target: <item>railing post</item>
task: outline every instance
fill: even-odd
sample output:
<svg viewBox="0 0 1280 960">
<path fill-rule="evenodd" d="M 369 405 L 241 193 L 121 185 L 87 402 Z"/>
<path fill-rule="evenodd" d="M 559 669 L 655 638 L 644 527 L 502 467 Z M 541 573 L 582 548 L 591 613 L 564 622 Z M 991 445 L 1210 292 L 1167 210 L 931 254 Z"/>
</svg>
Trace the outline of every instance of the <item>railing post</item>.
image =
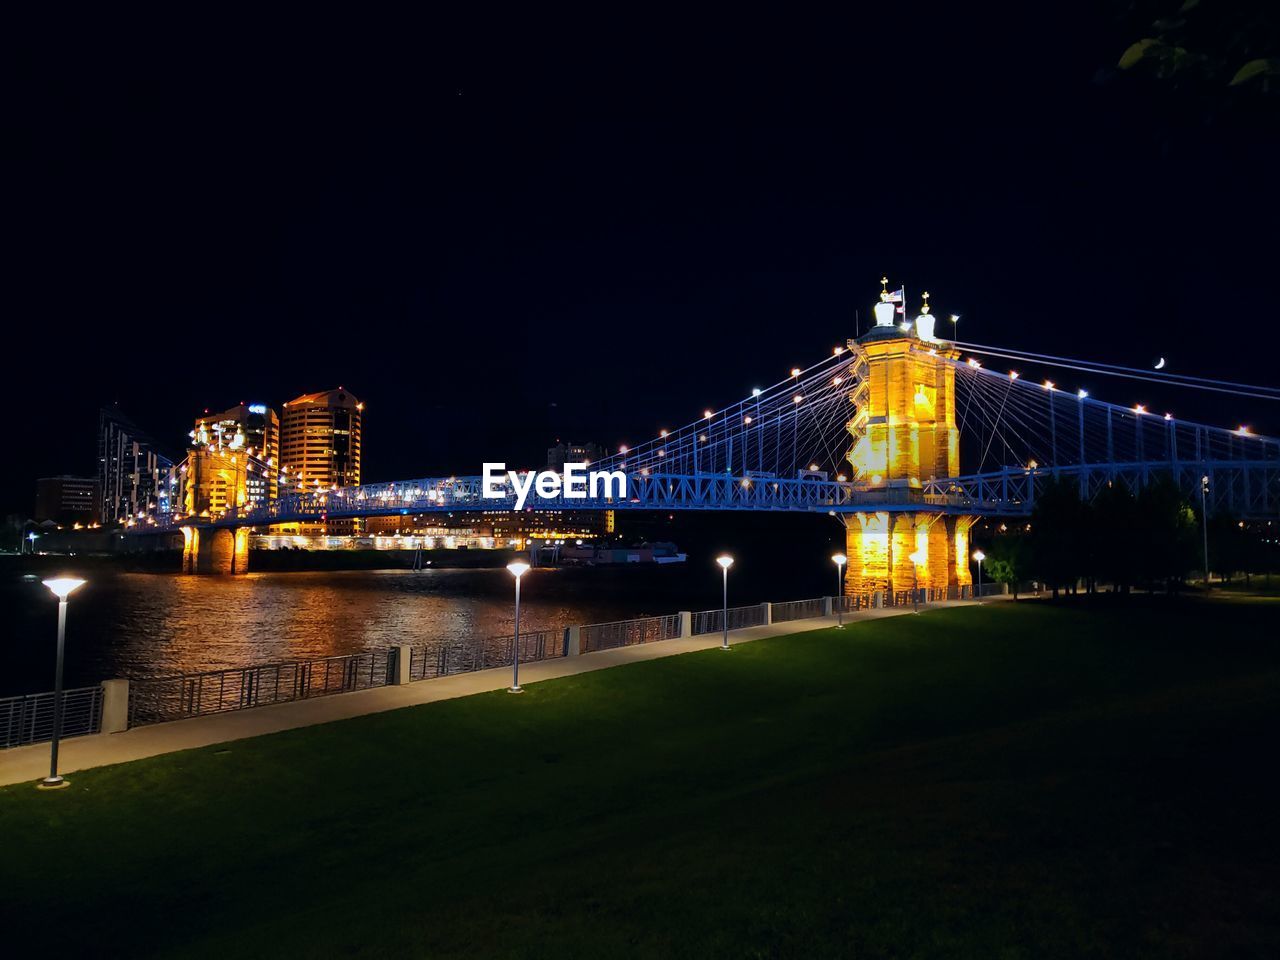
<svg viewBox="0 0 1280 960">
<path fill-rule="evenodd" d="M 391 676 L 391 683 L 395 685 L 401 685 L 410 683 L 411 649 L 410 645 L 395 645 L 392 649 L 394 660 L 394 669 Z"/>
<path fill-rule="evenodd" d="M 120 732 L 128 729 L 129 681 L 125 679 L 114 679 L 101 682 L 102 698 L 100 732 L 105 734 Z"/>
<path fill-rule="evenodd" d="M 678 615 L 680 619 L 680 623 L 679 636 L 683 638 L 690 638 L 692 635 L 692 612 L 688 611 L 681 611 Z"/>
<path fill-rule="evenodd" d="M 834 598 L 830 597 L 823 597 L 823 617 L 831 617 L 833 614 Z"/>
<path fill-rule="evenodd" d="M 768 602 L 764 602 L 762 605 L 764 613 L 764 625 L 772 625 L 773 621 L 772 614 L 772 603 Z"/>
<path fill-rule="evenodd" d="M 577 656 L 581 654 L 581 627 L 577 625 L 566 627 L 565 634 L 565 656 Z"/>
</svg>

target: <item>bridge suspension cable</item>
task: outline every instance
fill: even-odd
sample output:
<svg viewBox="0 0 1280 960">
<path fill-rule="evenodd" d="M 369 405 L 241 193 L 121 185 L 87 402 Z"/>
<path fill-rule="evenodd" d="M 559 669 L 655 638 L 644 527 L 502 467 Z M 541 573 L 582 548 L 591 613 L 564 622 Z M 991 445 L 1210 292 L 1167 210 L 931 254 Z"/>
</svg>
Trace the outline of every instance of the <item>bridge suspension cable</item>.
<svg viewBox="0 0 1280 960">
<path fill-rule="evenodd" d="M 790 376 L 720 409 L 707 409 L 701 418 L 672 429 L 662 430 L 657 437 L 639 444 L 620 446 L 617 452 L 592 465 L 593 469 L 617 469 L 642 475 L 734 475 L 749 483 L 758 478 L 794 479 L 814 467 L 827 474 L 838 472 L 849 443 L 847 424 L 853 412 L 853 397 L 865 372 L 865 362 L 855 353 L 839 347 L 821 361 L 805 369 L 793 368 Z"/>
<path fill-rule="evenodd" d="M 1254 434 L 1244 428 L 1232 430 L 1181 419 L 1143 406 L 1123 407 L 1090 397 L 1086 391 L 1066 391 L 1048 379 L 1038 383 L 1013 371 L 1002 373 L 985 368 L 977 360 L 947 360 L 956 372 L 958 426 L 972 444 L 975 433 L 980 452 L 976 463 L 970 461 L 967 468 L 981 472 L 989 467 L 988 458 L 993 456 L 1001 467 L 1014 465 L 1056 467 L 1072 464 L 1169 463 L 1208 461 L 1280 461 L 1280 440 Z"/>
<path fill-rule="evenodd" d="M 1185 387 L 1258 399 L 1280 400 L 1280 388 L 1253 384 L 1245 384 L 1209 378 L 1095 362 L 1013 349 L 956 341 L 956 346 L 970 353 L 1075 370 L 1105 376 L 1112 376 L 1158 383 L 1168 386 Z"/>
</svg>

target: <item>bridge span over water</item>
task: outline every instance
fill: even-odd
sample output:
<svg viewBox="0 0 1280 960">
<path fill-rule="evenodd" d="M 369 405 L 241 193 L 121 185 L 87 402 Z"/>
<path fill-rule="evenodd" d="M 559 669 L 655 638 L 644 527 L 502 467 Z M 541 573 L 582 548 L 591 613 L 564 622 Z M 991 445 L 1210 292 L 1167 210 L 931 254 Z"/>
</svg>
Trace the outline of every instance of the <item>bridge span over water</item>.
<svg viewBox="0 0 1280 960">
<path fill-rule="evenodd" d="M 1157 480 L 1173 483 L 1196 504 L 1244 519 L 1280 518 L 1280 441 L 1251 432 L 1188 421 L 1142 405 L 1120 406 L 1013 370 L 988 370 L 980 355 L 1053 365 L 1055 359 L 938 340 L 926 308 L 913 327 L 882 322 L 881 300 L 875 327 L 818 362 L 750 395 L 634 446 L 624 445 L 589 468 L 623 473 L 628 480 L 625 497 L 527 496 L 526 509 L 587 511 L 676 510 L 826 513 L 847 525 L 848 589 L 861 593 L 900 588 L 924 576 L 921 586 L 946 587 L 968 584 L 968 530 L 977 516 L 1027 517 L 1048 483 L 1071 483 L 1085 500 L 1117 485 L 1135 493 Z M 201 550 L 232 557 L 212 564 L 213 569 L 244 570 L 249 527 L 395 515 L 448 514 L 516 509 L 518 500 L 508 480 L 504 497 L 486 497 L 480 475 L 413 479 L 341 489 L 293 490 L 263 504 L 234 507 L 217 516 L 176 514 L 151 518 L 130 532 L 184 531 L 192 571 L 204 569 Z M 1117 374 L 1124 377 L 1280 400 L 1280 388 L 1251 387 L 1249 392 L 1199 377 Z M 1073 361 L 1071 370 L 1110 375 L 1129 369 Z"/>
</svg>

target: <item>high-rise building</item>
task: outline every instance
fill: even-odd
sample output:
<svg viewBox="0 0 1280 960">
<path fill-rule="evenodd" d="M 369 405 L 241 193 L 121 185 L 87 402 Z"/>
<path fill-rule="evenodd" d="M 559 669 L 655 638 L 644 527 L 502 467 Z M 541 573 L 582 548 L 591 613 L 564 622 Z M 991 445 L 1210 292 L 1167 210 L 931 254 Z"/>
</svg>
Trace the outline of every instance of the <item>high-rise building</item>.
<svg viewBox="0 0 1280 960">
<path fill-rule="evenodd" d="M 280 429 L 280 461 L 283 487 L 281 496 L 300 490 L 339 489 L 359 485 L 361 481 L 362 415 L 364 404 L 343 388 L 299 396 L 283 405 Z M 358 531 L 358 521 L 346 520 L 330 523 L 287 525 L 302 534 L 346 535 Z"/>
<path fill-rule="evenodd" d="M 548 470 L 562 471 L 565 463 L 593 463 L 603 458 L 605 454 L 603 448 L 595 443 L 577 444 L 558 440 L 556 445 L 547 449 L 547 466 Z"/>
<path fill-rule="evenodd" d="M 220 454 L 230 453 L 245 462 L 245 501 L 250 506 L 256 506 L 276 497 L 278 490 L 277 479 L 279 463 L 280 420 L 273 408 L 261 403 L 242 403 L 223 412 L 197 417 L 191 435 L 193 448 L 213 449 Z M 227 504 L 235 504 L 232 497 Z"/>
<path fill-rule="evenodd" d="M 52 520 L 58 523 L 81 523 L 87 526 L 97 520 L 99 507 L 97 494 L 98 480 L 94 478 L 64 475 L 38 479 L 34 518 L 38 520 Z"/>
<path fill-rule="evenodd" d="M 124 523 L 154 514 L 169 512 L 173 460 L 158 450 L 153 439 L 126 416 L 114 408 L 101 408 L 99 415 L 98 446 L 99 468 L 99 518 L 103 524 Z"/>
</svg>

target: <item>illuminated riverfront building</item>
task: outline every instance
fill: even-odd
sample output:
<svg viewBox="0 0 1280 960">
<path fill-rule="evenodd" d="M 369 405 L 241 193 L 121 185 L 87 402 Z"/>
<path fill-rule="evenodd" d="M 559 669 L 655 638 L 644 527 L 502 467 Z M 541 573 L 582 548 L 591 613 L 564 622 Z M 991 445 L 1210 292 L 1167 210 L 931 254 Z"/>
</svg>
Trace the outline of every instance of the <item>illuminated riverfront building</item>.
<svg viewBox="0 0 1280 960">
<path fill-rule="evenodd" d="M 409 514 L 370 518 L 364 522 L 367 534 L 379 536 L 425 537 L 431 540 L 424 547 L 464 545 L 480 547 L 512 547 L 524 549 L 534 540 L 548 541 L 594 539 L 612 531 L 606 528 L 606 512 L 612 518 L 613 511 L 526 510 L 522 511 L 488 511 L 476 514 Z"/>
<path fill-rule="evenodd" d="M 361 481 L 361 447 L 363 403 L 342 388 L 303 395 L 283 404 L 280 431 L 281 496 L 300 490 L 340 489 L 359 485 Z M 359 521 L 342 520 L 333 522 L 283 524 L 273 527 L 272 533 L 311 535 L 348 535 L 359 531 Z"/>
<path fill-rule="evenodd" d="M 220 453 L 236 454 L 246 463 L 244 501 L 250 506 L 257 506 L 277 497 L 280 431 L 280 419 L 273 409 L 262 403 L 242 403 L 223 412 L 197 417 L 191 435 L 193 448 L 215 448 Z"/>
<path fill-rule="evenodd" d="M 51 520 L 60 523 L 91 525 L 98 518 L 98 482 L 97 478 L 64 475 L 38 479 L 35 510 L 33 517 L 38 520 Z"/>
<path fill-rule="evenodd" d="M 902 299 L 885 289 L 873 310 L 876 322 L 869 332 L 848 344 L 860 373 L 850 397 L 856 413 L 847 425 L 853 442 L 847 457 L 859 485 L 870 491 L 883 491 L 896 501 L 920 501 L 921 510 L 908 512 L 866 511 L 849 516 L 847 531 L 846 592 L 909 591 L 916 585 L 939 593 L 970 584 L 968 536 L 974 517 L 945 515 L 928 509 L 921 491 L 924 479 L 959 475 L 959 435 L 955 418 L 955 371 L 944 359 L 957 359 L 959 351 L 936 339 L 926 293 L 923 308 L 914 323 L 897 323 L 895 303 Z"/>
<path fill-rule="evenodd" d="M 116 408 L 102 408 L 99 413 L 98 442 L 99 473 L 98 480 L 98 517 L 103 524 L 128 524 L 146 517 L 169 512 L 173 460 L 160 451 L 152 438 Z"/>
</svg>

